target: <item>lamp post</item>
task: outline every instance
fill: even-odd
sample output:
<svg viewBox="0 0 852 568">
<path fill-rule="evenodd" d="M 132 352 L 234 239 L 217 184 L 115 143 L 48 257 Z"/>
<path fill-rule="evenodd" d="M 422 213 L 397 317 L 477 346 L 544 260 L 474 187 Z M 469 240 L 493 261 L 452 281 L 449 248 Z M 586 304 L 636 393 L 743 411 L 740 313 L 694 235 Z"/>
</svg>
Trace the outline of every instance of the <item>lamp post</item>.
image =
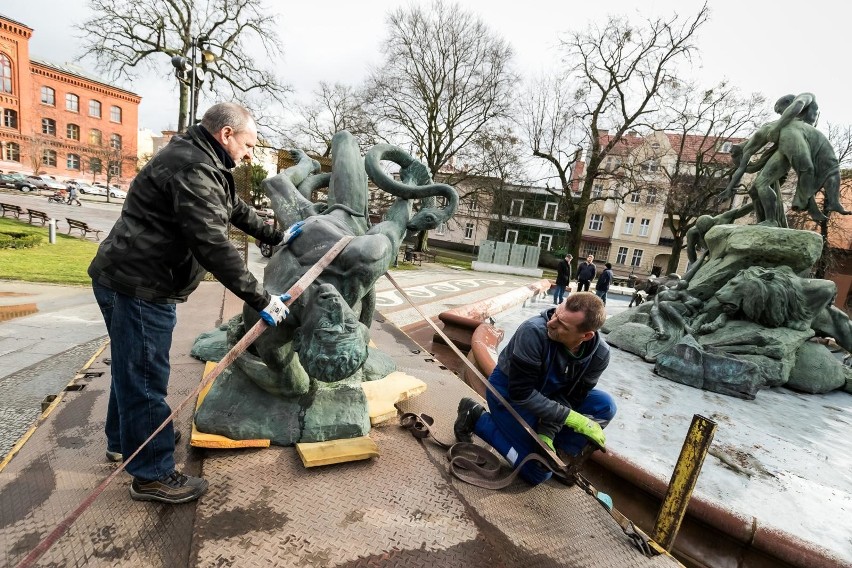
<svg viewBox="0 0 852 568">
<path fill-rule="evenodd" d="M 195 125 L 196 121 L 198 92 L 204 80 L 204 74 L 207 70 L 207 66 L 217 59 L 216 55 L 208 49 L 209 36 L 204 34 L 191 37 L 191 53 L 189 58 L 178 55 L 172 57 L 171 62 L 175 70 L 176 77 L 182 83 L 190 88 L 187 126 Z M 198 58 L 200 53 L 200 62 Z"/>
</svg>

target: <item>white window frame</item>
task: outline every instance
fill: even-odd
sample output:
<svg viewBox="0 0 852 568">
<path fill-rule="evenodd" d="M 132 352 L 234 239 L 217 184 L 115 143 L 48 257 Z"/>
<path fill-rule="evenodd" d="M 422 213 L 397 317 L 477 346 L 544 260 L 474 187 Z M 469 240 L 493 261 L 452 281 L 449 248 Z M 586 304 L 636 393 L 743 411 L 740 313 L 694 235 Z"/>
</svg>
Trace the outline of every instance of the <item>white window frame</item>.
<svg viewBox="0 0 852 568">
<path fill-rule="evenodd" d="M 593 231 L 600 232 L 603 227 L 603 215 L 599 214 L 591 214 L 589 218 L 588 230 Z"/>
<path fill-rule="evenodd" d="M 647 191 L 646 200 L 646 204 L 651 205 L 656 203 L 657 194 L 658 192 L 657 188 L 649 188 Z"/>
<path fill-rule="evenodd" d="M 518 230 L 507 229 L 505 235 L 504 242 L 516 244 L 518 236 Z M 512 237 L 510 241 L 510 236 Z"/>
<path fill-rule="evenodd" d="M 475 227 L 473 223 L 469 222 L 465 224 L 465 228 L 464 239 L 467 240 L 471 240 L 473 239 Z"/>
<path fill-rule="evenodd" d="M 631 193 L 630 200 L 631 203 L 639 203 L 641 200 L 641 194 L 640 190 L 635 192 Z"/>
<path fill-rule="evenodd" d="M 553 212 L 552 219 L 556 221 L 558 209 L 558 204 L 554 202 L 546 202 L 544 208 L 543 219 L 548 219 L 548 212 L 550 207 L 553 206 Z"/>
<path fill-rule="evenodd" d="M 538 244 L 539 248 L 542 248 L 542 244 L 546 239 L 547 246 L 543 249 L 546 251 L 550 251 L 552 247 L 552 235 L 548 234 L 540 234 L 539 237 Z"/>
<path fill-rule="evenodd" d="M 601 184 L 595 184 L 592 191 L 591 196 L 593 198 L 598 198 L 602 197 L 604 190 L 603 185 Z"/>
<path fill-rule="evenodd" d="M 646 218 L 643 218 L 640 220 L 640 224 L 638 236 L 643 237 L 647 236 L 649 234 L 650 226 L 650 219 Z"/>
<path fill-rule="evenodd" d="M 628 247 L 619 247 L 616 258 L 616 264 L 621 265 L 626 265 L 626 259 L 628 252 Z"/>
<path fill-rule="evenodd" d="M 628 235 L 632 235 L 633 231 L 633 228 L 635 224 L 635 217 L 628 216 L 625 219 L 623 234 Z"/>
<path fill-rule="evenodd" d="M 630 266 L 635 268 L 640 266 L 642 261 L 643 253 L 644 251 L 641 249 L 634 249 L 632 257 Z"/>
<path fill-rule="evenodd" d="M 436 229 L 436 235 L 444 235 L 446 232 L 446 223 L 441 222 L 439 225 Z"/>
<path fill-rule="evenodd" d="M 523 216 L 523 211 L 524 199 L 512 199 L 510 206 L 510 210 L 509 215 L 519 217 Z M 514 213 L 516 204 L 518 204 L 518 213 Z"/>
</svg>

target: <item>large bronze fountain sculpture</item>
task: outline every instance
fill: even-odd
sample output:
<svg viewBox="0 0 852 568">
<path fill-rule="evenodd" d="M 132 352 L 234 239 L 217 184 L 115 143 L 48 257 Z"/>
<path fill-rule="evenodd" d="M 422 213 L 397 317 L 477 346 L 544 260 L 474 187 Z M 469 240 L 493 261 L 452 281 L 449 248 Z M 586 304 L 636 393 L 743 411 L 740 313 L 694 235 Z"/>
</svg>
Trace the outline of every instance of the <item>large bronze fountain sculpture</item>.
<svg viewBox="0 0 852 568">
<path fill-rule="evenodd" d="M 779 185 L 792 167 L 798 178 L 792 209 L 807 210 L 815 221 L 824 220 L 827 213 L 849 214 L 839 202 L 840 171 L 836 155 L 823 134 L 814 127 L 817 106 L 812 94 L 782 97 L 775 105 L 780 118 L 761 127 L 752 137 L 732 150 L 736 170 L 725 192 L 730 195 L 746 172 L 757 173 L 748 190 L 752 202 L 737 210 L 700 218 L 687 237 L 691 266 L 684 277 L 671 283 L 650 301 L 609 319 L 604 328 L 610 343 L 654 362 L 656 372 L 674 381 L 733 396 L 753 399 L 760 388 L 784 385 L 806 392 L 823 392 L 843 388 L 852 393 L 852 379 L 848 368 L 814 337 L 832 338 L 840 348 L 852 353 L 852 327 L 846 314 L 833 305 L 837 289 L 832 281 L 807 277 L 823 248 L 821 236 L 814 232 L 788 229 Z M 757 225 L 731 224 L 754 209 Z M 824 207 L 821 211 L 814 198 L 818 191 L 824 191 Z"/>
</svg>

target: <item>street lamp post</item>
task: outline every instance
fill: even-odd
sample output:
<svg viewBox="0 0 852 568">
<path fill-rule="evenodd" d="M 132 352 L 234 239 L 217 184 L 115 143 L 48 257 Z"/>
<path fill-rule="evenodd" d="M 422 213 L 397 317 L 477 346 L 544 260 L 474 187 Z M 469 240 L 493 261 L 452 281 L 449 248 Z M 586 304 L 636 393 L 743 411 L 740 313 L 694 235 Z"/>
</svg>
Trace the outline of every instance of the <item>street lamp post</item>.
<svg viewBox="0 0 852 568">
<path fill-rule="evenodd" d="M 188 86 L 190 90 L 189 99 L 188 126 L 194 125 L 196 121 L 198 92 L 204 80 L 204 75 L 208 65 L 216 61 L 216 55 L 207 48 L 209 37 L 203 34 L 191 37 L 191 54 L 189 58 L 178 55 L 172 57 L 171 62 L 176 71 L 176 75 L 179 81 Z M 201 56 L 198 62 L 199 51 Z"/>
</svg>

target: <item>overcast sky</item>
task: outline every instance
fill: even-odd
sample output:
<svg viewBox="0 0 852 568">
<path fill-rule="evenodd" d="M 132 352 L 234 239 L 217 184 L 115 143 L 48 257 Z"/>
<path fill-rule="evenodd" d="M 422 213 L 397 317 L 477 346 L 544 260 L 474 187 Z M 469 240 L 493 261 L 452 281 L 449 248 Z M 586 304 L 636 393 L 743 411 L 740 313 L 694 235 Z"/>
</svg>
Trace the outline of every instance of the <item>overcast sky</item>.
<svg viewBox="0 0 852 568">
<path fill-rule="evenodd" d="M 694 71 L 703 84 L 712 85 L 725 78 L 745 92 L 762 92 L 771 102 L 786 93 L 814 92 L 820 105 L 822 127 L 827 123 L 852 124 L 848 53 L 852 4 L 839 0 L 813 0 L 803 3 L 738 0 L 709 0 L 710 20 L 697 36 L 701 54 Z M 385 34 L 385 13 L 404 2 L 392 0 L 327 0 L 321 3 L 267 0 L 267 4 L 281 14 L 278 23 L 285 56 L 277 65 L 281 79 L 295 88 L 297 97 L 307 99 L 320 80 L 357 84 L 365 78 L 369 66 L 380 63 L 379 45 Z M 694 16 L 704 2 L 697 0 L 609 0 L 601 2 L 571 2 L 567 0 L 529 0 L 525 2 L 498 0 L 461 0 L 460 4 L 479 15 L 496 32 L 503 35 L 515 48 L 517 69 L 523 73 L 538 73 L 560 62 L 555 48 L 561 32 L 585 28 L 590 21 L 604 23 L 609 14 L 621 14 L 636 18 L 673 15 Z M 0 12 L 34 29 L 30 55 L 59 62 L 73 61 L 80 55 L 79 24 L 90 16 L 86 0 L 2 0 Z M 175 126 L 177 114 L 177 85 L 167 58 L 163 55 L 162 78 L 149 77 L 118 85 L 141 95 L 139 127 L 158 131 Z M 92 62 L 83 61 L 78 63 L 94 71 Z"/>
</svg>

